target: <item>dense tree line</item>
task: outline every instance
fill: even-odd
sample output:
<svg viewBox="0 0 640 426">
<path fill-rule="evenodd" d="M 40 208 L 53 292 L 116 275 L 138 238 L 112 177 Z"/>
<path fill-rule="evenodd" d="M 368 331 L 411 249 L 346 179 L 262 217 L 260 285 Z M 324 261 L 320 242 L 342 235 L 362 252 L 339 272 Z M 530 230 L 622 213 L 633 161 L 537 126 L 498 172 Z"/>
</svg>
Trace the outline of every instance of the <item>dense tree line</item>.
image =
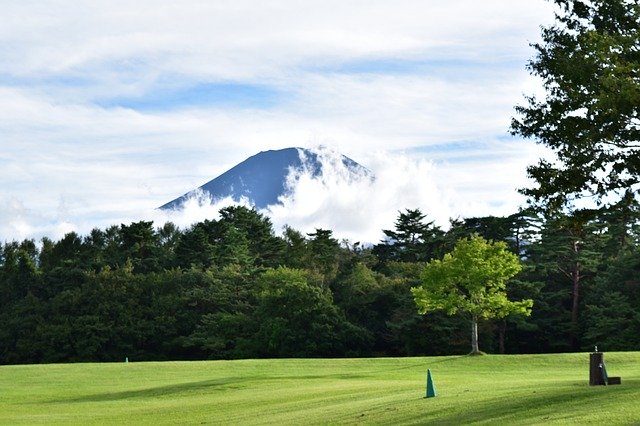
<svg viewBox="0 0 640 426">
<path fill-rule="evenodd" d="M 540 43 L 533 44 L 536 54 L 528 65 L 529 72 L 541 80 L 545 95 L 527 97 L 525 105 L 516 106 L 517 116 L 512 119 L 511 130 L 513 134 L 529 138 L 546 147 L 552 155 L 526 168 L 533 185 L 519 190 L 529 197 L 529 205 L 544 216 L 538 227 L 537 240 L 529 253 L 530 273 L 524 275 L 527 282 L 536 283 L 543 298 L 536 315 L 546 319 L 541 324 L 554 335 L 560 331 L 571 337 L 565 341 L 550 339 L 538 343 L 548 350 L 574 349 L 599 341 L 620 349 L 637 348 L 638 322 L 638 290 L 637 215 L 640 180 L 640 4 L 634 0 L 551 0 L 556 6 L 555 23 L 542 28 Z"/>
<path fill-rule="evenodd" d="M 531 208 L 510 216 L 455 219 L 442 229 L 418 209 L 401 212 L 392 229 L 384 230 L 385 240 L 371 247 L 345 241 L 339 242 L 327 228 L 305 234 L 288 227 L 277 236 L 269 219 L 252 209 L 233 207 L 222 209 L 218 220 L 206 220 L 183 230 L 168 222 L 160 228 L 144 221 L 91 231 L 87 236 L 69 233 L 56 242 L 50 239 L 3 242 L 0 246 L 0 363 L 142 360 L 268 357 L 436 355 L 467 352 L 469 317 L 435 311 L 420 316 L 410 290 L 425 281 L 424 266 L 452 251 L 460 240 L 475 235 L 504 244 L 520 261 L 522 269 L 506 286 L 509 299 L 532 301 L 531 316 L 501 314 L 476 324 L 486 352 L 522 353 L 590 350 L 595 344 L 606 350 L 637 350 L 640 346 L 640 125 L 640 4 L 630 0 L 552 0 L 558 7 L 555 24 L 542 29 L 542 43 L 533 45 L 537 56 L 528 63 L 532 74 L 542 79 L 545 98 L 528 97 L 511 123 L 511 133 L 533 139 L 550 149 L 555 159 L 544 159 L 526 169 L 534 185 L 520 190 L 529 197 Z M 434 305 L 425 298 L 422 307 Z"/>
<path fill-rule="evenodd" d="M 385 240 L 371 247 L 335 239 L 330 229 L 317 229 L 308 235 L 288 227 L 277 236 L 268 217 L 245 207 L 222 208 L 219 219 L 197 223 L 185 230 L 168 223 L 159 228 L 145 221 L 95 230 L 84 236 L 72 232 L 57 241 L 48 239 L 5 242 L 0 248 L 0 363 L 21 363 L 179 359 L 219 359 L 253 357 L 316 357 L 434 355 L 468 352 L 468 317 L 463 314 L 449 316 L 439 311 L 420 316 L 409 289 L 419 284 L 426 262 L 441 258 L 462 238 L 476 234 L 495 241 L 502 241 L 522 260 L 523 271 L 508 283 L 509 294 L 516 299 L 533 299 L 532 315 L 480 321 L 479 332 L 484 351 L 514 353 L 586 350 L 596 344 L 607 350 L 638 349 L 640 342 L 640 210 L 635 203 L 623 212 L 611 211 L 583 223 L 562 215 L 551 217 L 522 213 L 506 217 L 489 217 L 452 220 L 447 230 L 434 225 L 420 210 L 401 211 L 393 229 L 384 231 Z"/>
</svg>

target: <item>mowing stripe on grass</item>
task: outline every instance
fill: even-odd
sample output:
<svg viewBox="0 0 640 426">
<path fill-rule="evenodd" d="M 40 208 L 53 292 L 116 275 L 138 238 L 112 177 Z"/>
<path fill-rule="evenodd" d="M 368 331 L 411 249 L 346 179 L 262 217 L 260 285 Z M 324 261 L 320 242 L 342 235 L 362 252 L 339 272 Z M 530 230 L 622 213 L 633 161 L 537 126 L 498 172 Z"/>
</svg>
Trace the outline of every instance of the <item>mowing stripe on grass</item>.
<svg viewBox="0 0 640 426">
<path fill-rule="evenodd" d="M 301 359 L 91 364 L 0 366 L 0 424 L 280 424 L 442 424 L 477 423 L 526 424 L 550 423 L 569 424 L 599 423 L 616 424 L 640 423 L 640 352 L 607 353 L 607 364 L 611 371 L 623 378 L 623 385 L 613 387 L 588 387 L 589 361 L 588 354 L 518 355 L 509 356 L 345 359 Z M 424 399 L 425 375 L 430 368 L 437 382 L 438 397 Z"/>
</svg>

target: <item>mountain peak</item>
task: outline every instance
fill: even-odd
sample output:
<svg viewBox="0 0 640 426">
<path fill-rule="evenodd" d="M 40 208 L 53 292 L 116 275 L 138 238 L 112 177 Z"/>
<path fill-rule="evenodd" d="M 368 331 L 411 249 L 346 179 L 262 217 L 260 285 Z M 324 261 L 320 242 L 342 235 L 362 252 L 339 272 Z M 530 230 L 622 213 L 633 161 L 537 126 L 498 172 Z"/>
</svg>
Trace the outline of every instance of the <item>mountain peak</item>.
<svg viewBox="0 0 640 426">
<path fill-rule="evenodd" d="M 160 209 L 169 210 L 181 209 L 186 201 L 199 195 L 203 195 L 213 201 L 229 197 L 238 202 L 245 198 L 258 209 L 264 209 L 270 205 L 279 204 L 279 197 L 286 195 L 289 190 L 290 178 L 298 176 L 303 173 L 308 173 L 314 178 L 322 176 L 327 170 L 328 162 L 340 163 L 349 176 L 353 178 L 365 176 L 371 178 L 372 174 L 369 170 L 347 157 L 324 148 L 313 149 L 299 148 L 292 147 L 276 150 L 263 151 L 250 157 L 203 185 L 161 206 Z"/>
</svg>

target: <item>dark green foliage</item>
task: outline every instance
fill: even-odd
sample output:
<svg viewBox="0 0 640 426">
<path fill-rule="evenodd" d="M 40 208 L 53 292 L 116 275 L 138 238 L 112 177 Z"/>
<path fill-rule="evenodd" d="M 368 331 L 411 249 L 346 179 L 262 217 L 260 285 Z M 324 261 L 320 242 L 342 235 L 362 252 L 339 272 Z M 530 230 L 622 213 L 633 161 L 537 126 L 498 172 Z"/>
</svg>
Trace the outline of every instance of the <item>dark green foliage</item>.
<svg viewBox="0 0 640 426">
<path fill-rule="evenodd" d="M 478 322 L 478 332 L 484 351 L 513 353 L 582 350 L 597 345 L 607 350 L 634 349 L 640 342 L 640 260 L 640 209 L 633 198 L 588 219 L 563 215 L 547 218 L 528 213 L 509 216 L 457 219 L 446 232 L 423 219 L 427 217 L 415 209 L 403 212 L 388 236 L 394 238 L 373 248 L 335 239 L 331 230 L 318 229 L 308 234 L 286 227 L 281 238 L 274 235 L 270 222 L 253 209 L 225 208 L 218 220 L 204 220 L 183 231 L 170 223 L 157 228 L 149 221 L 92 230 L 86 237 L 71 232 L 59 240 L 8 242 L 0 245 L 0 363 L 65 362 L 184 359 L 218 359 L 303 356 L 396 356 L 462 354 L 468 352 L 470 318 L 462 314 L 449 316 L 441 311 L 419 316 L 409 288 L 418 286 L 426 261 L 451 246 L 452 241 L 476 233 L 507 244 L 525 265 L 523 271 L 507 285 L 509 300 L 534 299 L 534 307 L 531 318 L 514 316 Z M 578 309 L 574 312 L 572 272 L 580 271 Z"/>
<path fill-rule="evenodd" d="M 640 289 L 640 254 L 637 243 L 638 231 L 637 211 L 635 223 L 630 226 L 627 215 L 614 215 L 609 218 L 618 219 L 609 226 L 606 236 L 608 241 L 603 252 L 607 256 L 606 267 L 601 267 L 601 272 L 594 280 L 585 299 L 585 335 L 582 344 L 583 348 L 589 348 L 597 344 L 604 349 L 614 347 L 623 350 L 632 350 L 640 344 Z"/>
<path fill-rule="evenodd" d="M 304 235 L 300 232 L 286 225 L 283 232 L 283 238 L 285 244 L 283 254 L 282 263 L 290 268 L 303 269 L 308 265 L 307 260 L 309 256 L 308 249 L 308 243 Z"/>
<path fill-rule="evenodd" d="M 158 261 L 162 269 L 170 269 L 176 266 L 175 262 L 176 250 L 180 241 L 181 233 L 177 226 L 171 222 L 167 222 L 161 227 L 157 229 L 158 239 Z"/>
<path fill-rule="evenodd" d="M 221 267 L 232 264 L 252 265 L 256 267 L 269 267 L 279 265 L 285 246 L 284 240 L 274 235 L 270 220 L 255 210 L 240 206 L 223 208 L 220 212 L 221 218 L 217 220 L 207 220 L 196 224 L 181 236 L 175 247 L 177 266 L 187 269 L 193 266 L 204 269 L 214 266 Z"/>
<path fill-rule="evenodd" d="M 304 357 L 319 356 L 333 357 L 358 353 L 368 338 L 368 333 L 348 322 L 341 311 L 334 305 L 332 295 L 329 290 L 310 282 L 305 271 L 286 268 L 280 268 L 266 271 L 260 277 L 257 298 L 257 305 L 254 317 L 256 324 L 256 331 L 248 343 L 255 353 L 263 357 Z"/>
<path fill-rule="evenodd" d="M 501 241 L 506 242 L 511 250 L 517 254 L 521 254 L 523 249 L 522 244 L 527 238 L 527 233 L 529 225 L 527 216 L 529 212 L 521 212 L 505 217 L 490 216 L 451 220 L 449 229 L 444 236 L 443 251 L 438 257 L 442 257 L 443 253 L 453 250 L 455 245 L 460 239 L 469 237 L 475 234 L 492 241 Z"/>
<path fill-rule="evenodd" d="M 584 286 L 591 280 L 602 263 L 602 250 L 603 238 L 596 224 L 565 215 L 559 215 L 545 222 L 540 231 L 539 240 L 527 249 L 538 280 L 546 283 L 540 294 L 549 301 L 552 312 L 544 313 L 544 309 L 537 314 L 545 313 L 543 321 L 553 323 L 546 326 L 546 330 L 557 329 L 557 334 L 566 336 L 566 342 L 558 346 L 558 349 L 579 350 L 580 320 Z M 569 321 L 565 321 L 567 313 L 569 313 Z M 553 338 L 547 340 L 553 343 Z"/>
<path fill-rule="evenodd" d="M 621 0 L 553 0 L 560 8 L 555 24 L 542 29 L 542 43 L 533 45 L 538 54 L 529 64 L 530 73 L 541 78 L 546 92 L 546 99 L 527 98 L 527 105 L 516 107 L 519 117 L 513 120 L 511 128 L 514 134 L 532 138 L 551 149 L 556 155 L 557 161 L 540 160 L 538 164 L 528 167 L 528 174 L 535 182 L 535 186 L 522 190 L 535 203 L 551 211 L 557 211 L 583 198 L 591 200 L 604 207 L 614 205 L 621 199 L 637 194 L 640 181 L 640 81 L 637 74 L 640 67 L 640 5 L 637 1 Z M 588 208 L 577 204 L 578 209 Z"/>
<path fill-rule="evenodd" d="M 153 222 L 147 221 L 142 221 L 128 225 L 121 225 L 120 234 L 120 248 L 123 258 L 132 263 L 134 273 L 143 273 L 156 272 L 160 270 L 160 266 L 158 258 L 158 253 L 159 237 L 156 231 L 153 227 Z"/>
<path fill-rule="evenodd" d="M 406 209 L 405 213 L 400 212 L 399 216 L 395 223 L 395 230 L 382 230 L 387 237 L 384 241 L 374 247 L 373 252 L 382 264 L 390 261 L 413 262 L 422 262 L 430 260 L 443 254 L 444 232 L 435 225 L 433 221 L 425 222 L 426 215 L 418 209 Z"/>
<path fill-rule="evenodd" d="M 205 357 L 219 359 L 238 358 L 253 355 L 244 351 L 243 342 L 252 334 L 251 319 L 256 305 L 253 285 L 257 279 L 254 270 L 249 271 L 238 264 L 226 266 L 220 270 L 211 270 L 204 272 L 191 271 L 198 279 L 197 285 L 191 287 L 187 295 L 187 308 L 195 315 L 196 327 L 185 341 L 187 347 L 198 348 Z"/>
<path fill-rule="evenodd" d="M 175 258 L 177 266 L 186 269 L 193 267 L 201 269 L 206 269 L 213 265 L 214 257 L 213 248 L 208 239 L 205 223 L 198 223 L 189 230 L 183 233 L 180 237 L 176 246 L 175 253 Z"/>
<path fill-rule="evenodd" d="M 249 255 L 253 258 L 253 261 L 256 266 L 272 267 L 277 266 L 280 262 L 280 257 L 284 249 L 284 245 L 282 240 L 274 235 L 272 224 L 270 219 L 255 210 L 240 206 L 223 208 L 220 212 L 221 216 L 220 222 L 227 226 L 227 230 L 232 229 L 243 235 L 246 240 Z"/>
<path fill-rule="evenodd" d="M 340 261 L 341 249 L 337 239 L 333 238 L 331 230 L 316 229 L 315 232 L 307 234 L 310 238 L 307 244 L 307 248 L 306 267 L 315 271 L 321 274 L 325 285 L 334 279 L 338 271 Z"/>
<path fill-rule="evenodd" d="M 74 232 L 70 232 L 59 241 L 54 244 L 47 239 L 43 239 L 43 249 L 40 259 L 43 270 L 50 270 L 57 267 L 74 268 L 82 268 L 83 266 L 81 259 L 82 249 L 82 241 L 79 235 Z"/>
<path fill-rule="evenodd" d="M 374 353 L 399 352 L 398 343 L 393 341 L 394 338 L 388 324 L 389 319 L 401 303 L 402 294 L 397 290 L 404 290 L 393 280 L 368 268 L 365 264 L 358 262 L 353 265 L 334 283 L 333 288 L 336 304 L 342 308 L 348 320 L 368 331 L 367 338 L 371 345 L 366 349 Z"/>
<path fill-rule="evenodd" d="M 443 313 L 437 312 L 425 315 L 420 315 L 410 291 L 412 287 L 419 285 L 421 273 L 426 263 L 390 262 L 387 266 L 388 276 L 392 283 L 397 302 L 386 323 L 389 332 L 388 339 L 395 355 L 414 356 L 423 354 L 428 355 L 460 354 L 468 352 L 468 319 L 463 316 L 450 317 Z"/>
</svg>

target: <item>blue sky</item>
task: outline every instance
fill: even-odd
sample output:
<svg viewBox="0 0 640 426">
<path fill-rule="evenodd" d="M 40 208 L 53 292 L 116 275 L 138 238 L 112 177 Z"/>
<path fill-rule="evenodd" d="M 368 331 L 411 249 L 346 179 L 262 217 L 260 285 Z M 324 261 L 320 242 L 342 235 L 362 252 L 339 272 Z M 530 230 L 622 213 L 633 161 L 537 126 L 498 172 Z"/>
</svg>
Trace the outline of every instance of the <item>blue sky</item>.
<svg viewBox="0 0 640 426">
<path fill-rule="evenodd" d="M 528 44 L 539 39 L 540 26 L 552 23 L 552 6 L 545 0 L 457 0 L 445 2 L 409 0 L 297 1 L 202 0 L 168 1 L 46 1 L 4 3 L 0 24 L 0 228 L 0 240 L 62 236 L 67 231 L 87 232 L 92 228 L 151 218 L 159 222 L 170 218 L 183 226 L 212 214 L 211 208 L 191 212 L 181 217 L 162 218 L 154 208 L 198 186 L 259 151 L 295 146 L 312 147 L 322 145 L 343 153 L 385 177 L 385 188 L 347 188 L 335 180 L 311 189 L 326 196 L 308 200 L 302 191 L 315 183 L 303 182 L 288 208 L 272 212 L 277 227 L 287 223 L 304 230 L 317 226 L 335 229 L 343 238 L 376 239 L 383 227 L 390 227 L 399 209 L 418 207 L 443 224 L 450 217 L 511 213 L 524 201 L 514 189 L 526 184 L 525 166 L 546 153 L 532 142 L 515 140 L 507 135 L 514 105 L 523 102 L 523 95 L 540 93 L 540 83 L 528 75 L 524 66 L 534 53 Z M 377 220 L 358 221 L 360 211 L 367 211 Z M 370 201 L 373 197 L 356 191 L 374 191 L 385 200 Z"/>
</svg>

